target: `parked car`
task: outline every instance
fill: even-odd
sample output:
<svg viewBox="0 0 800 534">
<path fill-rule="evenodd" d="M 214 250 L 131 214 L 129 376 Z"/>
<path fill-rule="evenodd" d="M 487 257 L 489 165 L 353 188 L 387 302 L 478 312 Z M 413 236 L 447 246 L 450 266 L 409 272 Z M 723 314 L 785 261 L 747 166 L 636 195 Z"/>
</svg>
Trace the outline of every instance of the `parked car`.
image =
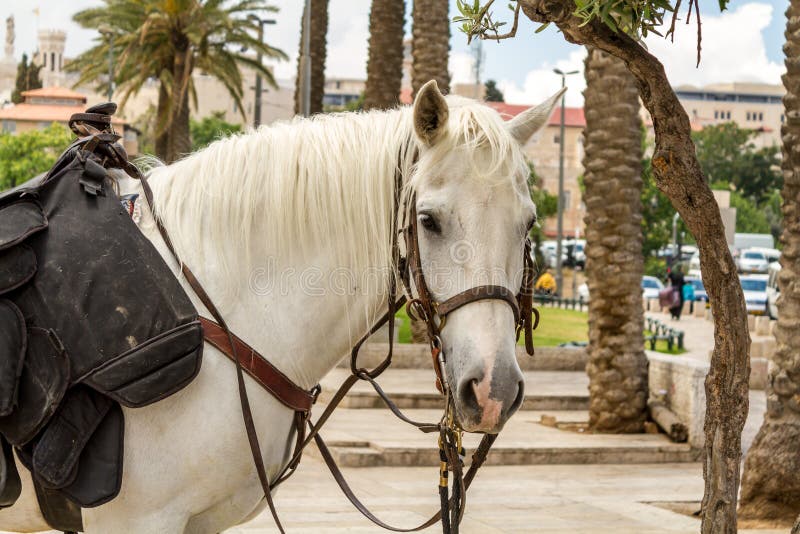
<svg viewBox="0 0 800 534">
<path fill-rule="evenodd" d="M 582 283 L 577 289 L 578 298 L 582 300 L 584 302 L 589 302 L 589 291 L 588 286 L 586 283 Z"/>
<path fill-rule="evenodd" d="M 699 251 L 696 251 L 692 256 L 689 262 L 689 266 L 688 275 L 690 276 L 699 278 L 701 272 L 700 268 L 700 264 Z"/>
<path fill-rule="evenodd" d="M 709 299 L 701 278 L 694 276 L 688 276 L 684 278 L 686 283 L 690 283 L 694 289 L 695 301 L 708 302 Z"/>
<path fill-rule="evenodd" d="M 766 258 L 768 263 L 776 262 L 780 259 L 781 251 L 777 249 L 771 248 L 756 247 L 752 247 L 747 250 L 762 252 Z"/>
<path fill-rule="evenodd" d="M 643 298 L 659 298 L 659 292 L 664 288 L 664 284 L 658 278 L 651 276 L 643 276 L 641 283 L 641 287 L 643 291 Z"/>
<path fill-rule="evenodd" d="M 766 274 L 767 272 L 769 262 L 765 253 L 757 249 L 745 249 L 740 255 L 738 262 L 738 270 L 742 273 L 761 273 Z"/>
<path fill-rule="evenodd" d="M 749 275 L 740 275 L 740 281 L 743 291 L 746 304 L 747 312 L 754 315 L 765 315 L 767 307 L 767 288 L 768 276 L 765 274 L 753 274 Z"/>
<path fill-rule="evenodd" d="M 768 277 L 766 293 L 767 297 L 766 314 L 772 319 L 778 319 L 778 313 L 776 301 L 779 295 L 778 280 L 778 276 L 782 267 L 777 261 L 770 264 L 768 268 Z"/>
</svg>

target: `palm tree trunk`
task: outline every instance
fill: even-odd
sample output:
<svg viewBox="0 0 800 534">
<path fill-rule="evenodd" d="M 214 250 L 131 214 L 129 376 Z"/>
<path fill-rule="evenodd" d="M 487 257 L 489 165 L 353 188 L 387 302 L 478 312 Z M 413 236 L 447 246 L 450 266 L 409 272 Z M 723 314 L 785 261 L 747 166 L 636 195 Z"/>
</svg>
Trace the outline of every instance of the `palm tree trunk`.
<svg viewBox="0 0 800 534">
<path fill-rule="evenodd" d="M 647 386 L 647 361 L 643 348 L 643 315 L 640 284 L 643 272 L 641 217 L 642 151 L 638 93 L 635 81 L 623 62 L 595 48 L 589 48 L 585 65 L 586 89 L 584 93 L 586 120 L 584 169 L 586 216 L 586 272 L 591 298 L 589 305 L 589 359 L 587 370 L 590 380 L 590 426 L 594 431 L 614 433 L 641 433 L 646 418 Z"/>
<path fill-rule="evenodd" d="M 311 77 L 310 114 L 315 114 L 323 111 L 323 101 L 325 81 L 325 70 L 328 22 L 328 0 L 311 0 L 311 28 L 310 45 Z M 301 114 L 303 109 L 302 102 L 303 97 L 300 82 L 302 78 L 301 63 L 298 58 L 297 82 L 295 89 L 295 114 Z M 299 57 L 303 56 L 303 44 L 305 32 L 305 26 L 304 22 L 305 13 L 301 23 L 301 32 L 299 52 Z"/>
<path fill-rule="evenodd" d="M 450 23 L 448 15 L 449 0 L 414 0 L 412 15 L 413 20 L 412 41 L 412 88 L 414 97 L 421 86 L 431 80 L 436 80 L 440 90 L 444 95 L 450 92 L 450 76 L 448 70 L 450 27 Z"/>
<path fill-rule="evenodd" d="M 395 107 L 398 103 L 402 80 L 403 49 L 405 2 L 394 0 L 373 0 L 370 16 L 370 26 L 369 53 L 367 65 L 367 78 L 365 92 L 364 109 L 385 109 Z"/>
<path fill-rule="evenodd" d="M 186 50 L 179 50 L 175 54 L 173 65 L 172 88 L 170 106 L 170 115 L 167 157 L 169 163 L 176 161 L 191 151 L 191 142 L 189 126 L 189 85 L 191 73 L 191 65 L 186 63 L 192 60 Z"/>
<path fill-rule="evenodd" d="M 797 327 L 800 317 L 800 293 L 796 288 L 800 287 L 800 153 L 797 149 L 800 144 L 800 27 L 800 0 L 792 0 L 787 11 L 786 42 L 784 48 L 787 73 L 782 77 L 787 92 L 784 101 L 786 119 L 782 128 L 784 185 L 782 191 L 783 232 L 781 236 L 783 247 L 780 263 L 782 267 L 778 280 L 780 295 L 778 302 L 778 318 L 776 332 L 777 349 L 772 359 L 767 390 L 767 410 L 761 427 L 746 457 L 743 474 L 739 518 L 746 519 L 783 520 L 788 527 L 800 512 L 800 405 L 800 332 Z"/>
<path fill-rule="evenodd" d="M 161 83 L 159 90 L 154 130 L 155 140 L 155 144 L 154 148 L 156 157 L 163 161 L 167 161 L 168 155 L 168 139 L 169 141 L 168 129 L 169 97 L 167 88 Z"/>
</svg>

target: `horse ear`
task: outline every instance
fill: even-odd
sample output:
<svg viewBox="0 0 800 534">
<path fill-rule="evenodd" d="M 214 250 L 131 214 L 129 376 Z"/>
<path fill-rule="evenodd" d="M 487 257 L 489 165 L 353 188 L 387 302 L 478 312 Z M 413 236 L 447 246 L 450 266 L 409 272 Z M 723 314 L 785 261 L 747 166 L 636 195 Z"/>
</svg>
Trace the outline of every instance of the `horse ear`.
<svg viewBox="0 0 800 534">
<path fill-rule="evenodd" d="M 558 100 L 566 90 L 566 86 L 538 106 L 530 108 L 517 116 L 507 123 L 510 132 L 515 139 L 522 145 L 526 144 L 529 139 L 540 129 L 546 125 Z"/>
<path fill-rule="evenodd" d="M 449 113 L 448 107 L 445 99 L 439 90 L 435 80 L 431 80 L 421 87 L 416 96 L 413 112 L 414 125 L 417 135 L 426 145 L 431 146 L 439 139 L 445 131 Z"/>
</svg>

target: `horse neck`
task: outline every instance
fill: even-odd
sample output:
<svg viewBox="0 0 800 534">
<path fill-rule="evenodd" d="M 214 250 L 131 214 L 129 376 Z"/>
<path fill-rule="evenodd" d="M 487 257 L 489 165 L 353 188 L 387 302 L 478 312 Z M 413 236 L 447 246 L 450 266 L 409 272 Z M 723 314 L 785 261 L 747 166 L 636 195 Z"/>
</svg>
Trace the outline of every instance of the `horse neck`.
<svg viewBox="0 0 800 534">
<path fill-rule="evenodd" d="M 337 249 L 336 239 L 320 244 L 309 254 L 299 239 L 296 251 L 289 251 L 264 239 L 270 224 L 275 224 L 267 212 L 263 228 L 251 228 L 248 233 L 252 241 L 246 245 L 250 257 L 248 269 L 231 273 L 225 266 L 224 255 L 232 252 L 219 248 L 220 242 L 210 237 L 211 232 L 201 232 L 189 248 L 185 240 L 177 247 L 182 258 L 195 273 L 213 300 L 221 308 L 226 321 L 233 331 L 299 385 L 308 389 L 318 382 L 349 350 L 385 310 L 389 276 L 393 269 L 377 254 L 363 253 L 372 260 L 355 267 L 343 263 L 341 251 Z M 383 146 L 382 160 L 390 159 L 389 164 L 372 165 L 367 161 L 353 167 L 370 174 L 369 179 L 382 181 L 383 196 L 380 201 L 388 204 L 396 221 L 398 207 L 394 201 L 395 169 L 401 146 Z M 369 225 L 362 225 L 353 237 L 360 247 L 389 247 L 390 235 L 372 235 Z M 182 164 L 153 175 L 154 189 L 160 192 L 169 191 L 169 181 L 180 179 Z M 347 191 L 348 209 L 366 209 L 369 195 L 363 191 Z M 261 178 L 266 181 L 292 177 L 267 175 Z M 175 227 L 191 226 L 192 221 L 180 220 Z M 401 167 L 407 170 L 411 165 L 401 161 Z M 353 184 L 365 184 L 364 180 L 353 180 Z M 383 172 L 374 172 L 377 167 L 383 168 Z M 192 216 L 186 212 L 181 218 Z M 231 192 L 237 188 L 233 182 Z"/>
</svg>

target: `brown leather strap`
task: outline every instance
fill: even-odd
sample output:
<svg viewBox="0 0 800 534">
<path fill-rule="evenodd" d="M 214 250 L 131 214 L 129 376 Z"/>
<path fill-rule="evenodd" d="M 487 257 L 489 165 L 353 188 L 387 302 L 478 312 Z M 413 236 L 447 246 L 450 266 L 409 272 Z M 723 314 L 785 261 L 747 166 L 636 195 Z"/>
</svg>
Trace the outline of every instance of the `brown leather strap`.
<svg viewBox="0 0 800 534">
<path fill-rule="evenodd" d="M 323 459 L 341 490 L 355 508 L 365 517 L 382 528 L 396 532 L 413 532 L 425 529 L 438 522 L 442 516 L 442 511 L 437 512 L 425 522 L 413 528 L 400 528 L 387 524 L 375 516 L 357 497 L 347 482 L 326 445 L 318 433 L 314 432 L 314 428 L 312 425 L 312 431 L 316 443 Z M 497 436 L 496 434 L 485 434 L 472 457 L 471 466 L 463 478 L 463 485 L 460 489 L 460 498 L 465 495 L 478 471 L 485 461 L 489 451 Z M 451 502 L 457 498 L 452 496 Z"/>
<path fill-rule="evenodd" d="M 284 405 L 296 411 L 303 412 L 309 412 L 315 400 L 315 394 L 299 387 L 255 350 L 235 335 L 231 335 L 236 348 L 236 353 L 245 372 Z M 229 342 L 227 333 L 221 326 L 208 318 L 199 317 L 204 333 L 204 339 L 233 361 L 234 353 Z"/>
<path fill-rule="evenodd" d="M 467 304 L 482 300 L 501 300 L 506 302 L 511 307 L 514 314 L 515 325 L 520 321 L 520 311 L 516 296 L 510 290 L 503 286 L 495 285 L 483 285 L 468 289 L 440 303 L 436 306 L 436 310 L 439 316 L 444 317 L 455 310 Z"/>
<path fill-rule="evenodd" d="M 155 213 L 153 194 L 145 176 L 132 164 L 128 164 L 126 171 L 141 182 L 144 194 L 159 232 L 172 255 L 180 265 L 182 273 L 195 293 L 217 322 L 228 339 L 228 343 L 234 356 L 233 360 L 236 367 L 237 383 L 243 420 L 250 449 L 259 480 L 272 516 L 281 534 L 285 533 L 276 510 L 272 496 L 270 483 L 266 470 L 254 422 L 244 379 L 244 372 L 233 335 L 221 314 L 194 274 L 188 266 L 180 260 L 174 248 L 167 232 L 160 220 Z M 298 428 L 298 436 L 301 434 Z"/>
</svg>

